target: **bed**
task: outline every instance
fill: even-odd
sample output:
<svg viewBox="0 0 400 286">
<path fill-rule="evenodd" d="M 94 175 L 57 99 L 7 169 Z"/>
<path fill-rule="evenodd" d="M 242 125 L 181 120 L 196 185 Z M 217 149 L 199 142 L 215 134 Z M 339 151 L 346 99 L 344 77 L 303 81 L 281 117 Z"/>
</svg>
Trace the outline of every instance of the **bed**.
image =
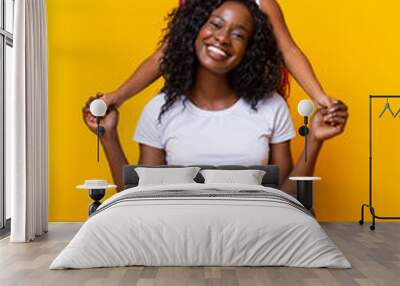
<svg viewBox="0 0 400 286">
<path fill-rule="evenodd" d="M 138 186 L 138 175 L 135 171 L 136 166 L 125 166 L 124 171 L 125 190 L 107 199 L 83 225 L 75 236 L 50 265 L 50 269 L 112 267 L 138 265 L 151 266 L 273 266 L 351 268 L 350 264 L 343 254 L 330 239 L 310 212 L 296 199 L 278 190 L 279 170 L 277 166 L 198 166 L 204 169 L 233 169 L 237 170 L 254 169 L 265 170 L 261 185 L 229 184 L 203 184 L 204 180 L 199 173 L 195 179 L 196 183 L 143 186 Z"/>
</svg>

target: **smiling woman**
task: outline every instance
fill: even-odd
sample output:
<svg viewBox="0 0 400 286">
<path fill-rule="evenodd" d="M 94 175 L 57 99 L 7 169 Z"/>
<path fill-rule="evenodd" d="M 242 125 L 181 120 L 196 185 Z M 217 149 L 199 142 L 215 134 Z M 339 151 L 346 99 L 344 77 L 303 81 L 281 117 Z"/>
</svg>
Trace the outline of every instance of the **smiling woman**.
<svg viewBox="0 0 400 286">
<path fill-rule="evenodd" d="M 233 103 L 238 97 L 242 98 L 254 108 L 259 100 L 273 93 L 279 86 L 281 74 L 282 59 L 271 27 L 265 14 L 262 13 L 254 1 L 211 1 L 201 4 L 197 1 L 188 1 L 171 15 L 170 29 L 164 39 L 165 51 L 161 63 L 161 71 L 166 81 L 162 90 L 166 95 L 166 102 L 162 109 L 161 115 L 182 95 L 190 96 L 192 100 L 200 105 L 205 103 L 197 102 L 203 98 L 196 93 L 203 88 L 197 85 L 204 82 L 202 78 L 208 72 L 219 75 L 214 77 L 214 82 L 206 85 L 226 87 L 226 90 L 216 90 L 212 93 L 208 92 L 206 96 L 224 98 L 225 103 L 218 102 L 216 99 L 212 100 L 214 105 L 220 105 L 220 109 L 225 108 Z M 223 95 L 229 93 L 229 98 Z"/>
<path fill-rule="evenodd" d="M 134 136 L 135 140 L 140 143 L 140 153 L 139 164 L 150 165 L 176 164 L 183 165 L 223 165 L 227 164 L 240 165 L 276 164 L 280 166 L 280 188 L 289 193 L 294 193 L 294 185 L 288 180 L 288 176 L 309 176 L 313 174 L 316 161 L 323 141 L 341 133 L 347 121 L 347 108 L 342 102 L 336 102 L 332 110 L 319 110 L 313 118 L 309 136 L 308 153 L 310 158 L 305 162 L 301 160 L 293 167 L 290 149 L 290 140 L 295 134 L 288 107 L 285 101 L 275 90 L 279 84 L 281 67 L 281 56 L 273 33 L 266 15 L 261 12 L 253 0 L 191 0 L 171 13 L 167 33 L 163 41 L 164 51 L 161 63 L 161 71 L 165 79 L 165 83 L 161 93 L 149 102 L 143 111 Z M 117 132 L 118 114 L 117 110 L 111 107 L 102 122 L 107 131 L 101 140 L 116 184 L 122 186 L 122 166 L 128 163 L 119 141 Z M 85 121 L 91 130 L 95 133 L 96 123 L 88 108 L 91 98 L 83 110 Z M 335 126 L 327 123 L 328 118 Z"/>
</svg>

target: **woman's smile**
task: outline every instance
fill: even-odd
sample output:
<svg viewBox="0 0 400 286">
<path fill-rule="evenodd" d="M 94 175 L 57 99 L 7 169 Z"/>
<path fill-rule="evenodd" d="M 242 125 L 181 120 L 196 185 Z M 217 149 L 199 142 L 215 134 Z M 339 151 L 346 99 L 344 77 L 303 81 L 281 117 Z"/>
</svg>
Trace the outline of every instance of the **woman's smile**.
<svg viewBox="0 0 400 286">
<path fill-rule="evenodd" d="M 249 11 L 243 4 L 232 1 L 226 1 L 210 15 L 210 17 L 200 30 L 195 42 L 195 49 L 200 66 L 216 74 L 227 74 L 238 66 L 246 53 L 248 42 L 253 33 L 254 25 L 252 17 Z"/>
<path fill-rule="evenodd" d="M 206 45 L 207 49 L 207 53 L 213 60 L 217 61 L 221 61 L 225 60 L 229 58 L 229 53 L 222 48 L 219 47 L 215 45 L 209 44 L 211 45 Z"/>
</svg>

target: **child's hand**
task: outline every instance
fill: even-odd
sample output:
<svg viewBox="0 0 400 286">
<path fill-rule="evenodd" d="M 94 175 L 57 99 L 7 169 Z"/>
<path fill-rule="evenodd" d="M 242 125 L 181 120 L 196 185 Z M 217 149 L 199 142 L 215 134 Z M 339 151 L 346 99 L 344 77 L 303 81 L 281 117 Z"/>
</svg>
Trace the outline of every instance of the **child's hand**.
<svg viewBox="0 0 400 286">
<path fill-rule="evenodd" d="M 336 100 L 331 97 L 328 96 L 324 94 L 322 94 L 314 99 L 318 106 L 324 108 L 328 108 L 328 109 L 333 107 L 334 103 Z"/>
<path fill-rule="evenodd" d="M 110 93 L 104 93 L 106 94 L 101 93 L 97 93 L 97 95 L 100 95 L 102 99 L 106 104 L 108 108 L 111 107 L 120 108 L 118 107 L 122 104 L 118 101 L 118 95 L 116 92 L 112 92 Z"/>
<path fill-rule="evenodd" d="M 100 125 L 104 127 L 106 131 L 107 136 L 108 135 L 116 131 L 116 129 L 118 122 L 118 116 L 119 118 L 118 110 L 114 107 L 112 106 L 107 108 L 107 112 L 105 116 L 101 118 L 100 123 Z M 96 117 L 91 114 L 90 109 L 90 103 L 94 100 L 99 98 L 103 99 L 102 95 L 98 94 L 97 95 L 96 97 L 90 97 L 88 101 L 85 104 L 85 105 L 82 110 L 83 119 L 85 123 L 91 131 L 95 134 L 96 134 L 97 123 L 96 122 Z"/>
<path fill-rule="evenodd" d="M 324 110 L 325 110 L 323 119 L 325 123 L 331 125 L 331 126 L 335 126 L 336 124 L 336 122 L 332 120 L 332 116 L 327 116 L 332 114 L 335 110 L 335 106 L 342 102 L 341 101 L 325 95 L 323 95 L 321 96 L 315 100 L 320 107 Z"/>
</svg>

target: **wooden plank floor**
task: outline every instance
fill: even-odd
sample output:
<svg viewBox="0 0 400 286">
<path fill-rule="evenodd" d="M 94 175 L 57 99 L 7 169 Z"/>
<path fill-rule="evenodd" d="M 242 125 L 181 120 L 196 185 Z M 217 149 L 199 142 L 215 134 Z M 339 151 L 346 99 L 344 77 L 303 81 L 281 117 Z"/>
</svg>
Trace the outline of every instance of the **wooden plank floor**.
<svg viewBox="0 0 400 286">
<path fill-rule="evenodd" d="M 400 223 L 379 223 L 375 232 L 370 231 L 367 225 L 361 227 L 356 223 L 326 223 L 322 225 L 332 239 L 345 254 L 354 267 L 348 270 L 330 269 L 311 269 L 280 267 L 131 267 L 76 270 L 48 270 L 49 264 L 79 229 L 82 223 L 50 223 L 48 234 L 30 244 L 10 244 L 8 237 L 0 241 L 0 286 L 35 285 L 69 286 L 82 285 L 111 285 L 162 286 L 199 285 L 203 286 L 222 285 L 230 286 L 295 285 L 360 285 L 364 286 L 375 285 L 389 286 L 394 285 L 400 285 Z"/>
</svg>

